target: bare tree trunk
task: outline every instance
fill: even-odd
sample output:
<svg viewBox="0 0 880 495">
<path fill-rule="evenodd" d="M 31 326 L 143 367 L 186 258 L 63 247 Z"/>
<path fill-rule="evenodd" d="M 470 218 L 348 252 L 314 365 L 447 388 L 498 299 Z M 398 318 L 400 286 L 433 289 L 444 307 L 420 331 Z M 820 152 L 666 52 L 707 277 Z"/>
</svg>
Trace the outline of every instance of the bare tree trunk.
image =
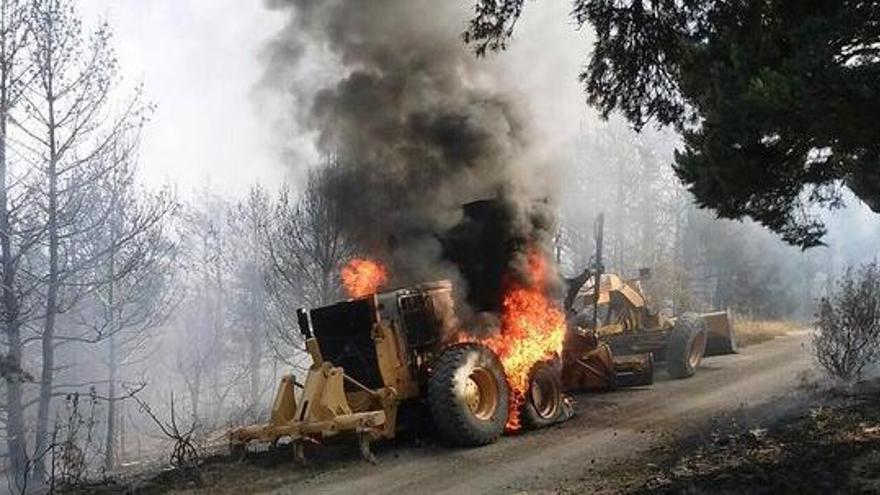
<svg viewBox="0 0 880 495">
<path fill-rule="evenodd" d="M 108 400 L 105 451 L 104 467 L 107 472 L 114 470 L 116 466 L 116 451 L 115 451 L 117 432 L 116 431 L 117 409 L 116 392 L 117 367 L 116 344 L 116 338 L 111 336 L 108 344 L 109 348 L 108 357 L 109 364 L 108 381 Z"/>
<path fill-rule="evenodd" d="M 127 452 L 125 448 L 126 444 L 126 418 L 124 406 L 124 402 L 119 402 L 117 409 L 117 413 L 119 428 L 119 433 L 116 440 L 117 450 L 116 448 L 117 456 L 116 454 L 117 464 L 122 463 L 127 457 Z"/>
<path fill-rule="evenodd" d="M 23 2 L 3 0 L 0 6 L 0 30 L 2 34 L 0 41 L 0 264 L 2 268 L 2 287 L 0 291 L 3 327 L 7 347 L 3 362 L 6 372 L 6 399 L 4 407 L 6 414 L 5 430 L 7 441 L 8 468 L 7 475 L 10 482 L 10 488 L 24 490 L 27 482 L 27 443 L 25 433 L 23 394 L 23 383 L 26 378 L 22 365 L 23 344 L 21 335 L 22 323 L 20 295 L 16 292 L 18 271 L 16 258 L 22 252 L 14 252 L 10 203 L 10 192 L 12 185 L 10 179 L 8 153 L 8 124 L 11 118 L 10 114 L 20 93 L 27 85 L 17 62 L 27 31 L 25 16 L 26 6 Z"/>
<path fill-rule="evenodd" d="M 252 302 L 251 311 L 254 322 L 255 331 L 251 333 L 249 343 L 250 393 L 250 405 L 254 411 L 259 404 L 261 387 L 261 371 L 264 331 L 264 302 L 261 296 L 262 292 L 254 288 L 251 295 Z"/>
<path fill-rule="evenodd" d="M 641 244 L 641 267 L 654 267 L 657 260 L 657 224 L 658 216 L 656 213 L 657 206 L 653 200 L 657 197 L 653 195 L 653 189 L 654 183 L 657 179 L 654 174 L 646 174 L 639 178 L 644 182 L 641 185 L 641 213 L 642 229 L 640 242 Z M 653 164 L 649 164 L 647 168 L 651 168 Z"/>
<path fill-rule="evenodd" d="M 0 256 L 2 256 L 2 298 L 4 326 L 8 348 L 4 361 L 4 366 L 9 372 L 6 377 L 6 411 L 7 415 L 6 428 L 7 446 L 10 463 L 10 469 L 16 486 L 21 487 L 24 482 L 27 458 L 24 425 L 22 395 L 22 347 L 19 317 L 19 302 L 14 291 L 16 267 L 13 259 L 8 204 L 7 155 L 7 124 L 5 114 L 0 120 L 0 234 Z M 6 101 L 5 87 L 4 85 L 2 99 Z"/>
<path fill-rule="evenodd" d="M 26 480 L 26 469 L 27 459 L 22 400 L 22 383 L 18 380 L 8 378 L 6 386 L 7 417 L 6 426 L 7 446 L 9 454 L 9 466 L 12 479 L 17 487 L 23 487 Z M 18 342 L 9 341 L 10 350 L 6 357 L 12 358 L 16 353 L 13 349 L 18 348 L 17 356 L 20 363 L 20 340 L 17 329 L 14 333 Z M 9 332 L 7 336 L 12 337 L 13 332 Z"/>
<path fill-rule="evenodd" d="M 615 262 L 615 269 L 619 272 L 624 271 L 624 264 L 626 259 L 624 251 L 625 247 L 625 233 L 630 226 L 626 225 L 627 219 L 625 201 L 625 186 L 624 169 L 625 165 L 621 164 L 618 168 L 616 196 L 615 202 L 616 206 L 614 214 L 615 216 L 615 226 L 614 231 L 615 237 L 613 258 Z"/>
<path fill-rule="evenodd" d="M 260 370 L 262 347 L 262 335 L 263 329 L 262 320 L 260 316 L 263 308 L 259 297 L 259 288 L 251 286 L 249 292 L 248 312 L 252 322 L 252 330 L 247 334 L 248 348 L 248 370 L 250 385 L 249 410 L 255 411 L 260 399 Z M 254 226 L 258 221 L 250 217 L 251 225 L 249 239 L 251 243 L 249 247 L 250 261 L 256 271 L 260 265 L 258 255 L 259 235 L 259 228 Z"/>
<path fill-rule="evenodd" d="M 260 367 L 262 347 L 258 336 L 253 336 L 250 340 L 249 352 L 250 384 L 250 406 L 254 411 L 259 402 L 260 394 Z M 262 329 L 257 330 L 262 332 Z"/>
<path fill-rule="evenodd" d="M 59 243 L 58 222 L 58 193 L 57 154 L 55 130 L 54 100 L 50 97 L 48 101 L 48 141 L 49 147 L 48 180 L 49 184 L 48 191 L 47 231 L 48 235 L 48 276 L 45 318 L 42 339 L 42 368 L 36 432 L 34 476 L 39 480 L 44 480 L 46 475 L 44 455 L 48 447 L 49 417 L 55 366 L 54 361 L 54 344 L 55 324 L 58 308 L 59 271 L 58 252 Z M 52 94 L 51 77 L 48 82 L 48 94 Z"/>
<path fill-rule="evenodd" d="M 684 242 L 683 225 L 681 208 L 682 202 L 681 198 L 684 193 L 681 188 L 676 187 L 676 191 L 673 209 L 674 213 L 673 264 L 674 282 L 672 304 L 673 314 L 679 314 L 682 310 L 682 297 L 684 293 L 684 277 L 686 272 L 683 261 L 683 246 Z"/>
<path fill-rule="evenodd" d="M 200 368 L 195 374 L 189 387 L 190 397 L 191 395 L 192 411 L 192 418 L 194 424 L 200 421 L 200 407 L 201 393 L 202 371 Z"/>
<path fill-rule="evenodd" d="M 22 488 L 26 485 L 27 469 L 27 445 L 25 435 L 24 410 L 22 396 L 22 377 L 20 373 L 12 373 L 6 377 L 6 432 L 10 477 L 16 487 Z M 8 350 L 5 359 L 5 365 L 14 370 L 21 370 L 22 360 L 22 345 L 20 331 L 20 324 L 12 317 L 7 316 L 5 321 Z M 17 308 L 17 302 L 14 297 L 10 297 L 4 294 L 4 311 L 9 311 L 10 307 Z M 4 275 L 4 285 L 8 282 Z"/>
<path fill-rule="evenodd" d="M 115 467 L 116 454 L 115 450 L 116 440 L 116 392 L 117 358 L 116 340 L 115 335 L 117 330 L 116 323 L 116 302 L 115 295 L 116 281 L 115 277 L 116 267 L 116 246 L 118 234 L 118 205 L 115 182 L 111 202 L 111 217 L 108 264 L 108 286 L 107 311 L 108 330 L 110 334 L 108 345 L 108 403 L 104 467 L 107 472 L 111 472 Z"/>
</svg>

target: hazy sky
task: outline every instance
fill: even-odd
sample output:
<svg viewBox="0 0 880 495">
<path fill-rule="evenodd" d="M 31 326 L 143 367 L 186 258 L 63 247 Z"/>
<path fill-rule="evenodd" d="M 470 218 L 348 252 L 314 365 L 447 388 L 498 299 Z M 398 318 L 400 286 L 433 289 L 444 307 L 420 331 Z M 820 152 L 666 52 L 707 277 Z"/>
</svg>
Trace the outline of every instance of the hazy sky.
<svg viewBox="0 0 880 495">
<path fill-rule="evenodd" d="M 141 169 L 150 183 L 174 182 L 185 192 L 208 180 L 224 192 L 240 193 L 256 181 L 266 184 L 276 183 L 284 178 L 284 170 L 277 162 L 269 138 L 269 123 L 261 121 L 254 109 L 252 91 L 261 74 L 260 52 L 265 40 L 282 24 L 277 15 L 262 8 L 262 2 L 233 0 L 81 0 L 80 9 L 86 28 L 92 28 L 99 19 L 106 18 L 114 28 L 116 46 L 126 83 L 144 82 L 147 98 L 158 106 L 145 132 L 141 156 Z"/>
</svg>

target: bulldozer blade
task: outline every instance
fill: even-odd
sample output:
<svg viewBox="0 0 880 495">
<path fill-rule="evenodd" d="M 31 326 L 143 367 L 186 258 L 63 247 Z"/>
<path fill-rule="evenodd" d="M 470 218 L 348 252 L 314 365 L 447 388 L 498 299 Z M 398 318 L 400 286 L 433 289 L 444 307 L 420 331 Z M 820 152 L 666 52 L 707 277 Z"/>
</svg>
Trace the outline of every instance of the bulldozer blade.
<svg viewBox="0 0 880 495">
<path fill-rule="evenodd" d="M 379 463 L 377 459 L 371 450 L 371 438 L 369 433 L 363 432 L 358 434 L 358 441 L 360 454 L 363 459 L 369 463 L 375 465 Z"/>
<path fill-rule="evenodd" d="M 704 356 L 714 356 L 730 354 L 734 354 L 738 352 L 737 340 L 732 320 L 728 311 L 719 311 L 721 312 L 705 313 L 700 315 L 705 322 L 708 332 L 707 345 Z"/>
</svg>

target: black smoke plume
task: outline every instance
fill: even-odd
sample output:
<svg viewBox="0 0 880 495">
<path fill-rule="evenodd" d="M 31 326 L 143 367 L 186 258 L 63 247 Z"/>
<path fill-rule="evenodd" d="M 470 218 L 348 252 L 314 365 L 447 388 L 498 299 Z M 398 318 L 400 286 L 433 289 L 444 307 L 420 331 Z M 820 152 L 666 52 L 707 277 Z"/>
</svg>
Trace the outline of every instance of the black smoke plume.
<svg viewBox="0 0 880 495">
<path fill-rule="evenodd" d="M 319 152 L 339 164 L 325 185 L 347 229 L 367 254 L 384 258 L 390 265 L 395 286 L 449 277 L 461 286 L 461 272 L 448 254 L 450 235 L 459 236 L 468 229 L 449 230 L 466 221 L 461 205 L 478 199 L 495 198 L 504 209 L 503 236 L 514 249 L 503 263 L 516 267 L 526 243 L 545 248 L 554 225 L 546 202 L 538 201 L 547 191 L 534 191 L 526 162 L 531 148 L 528 118 L 517 97 L 492 70 L 488 62 L 476 59 L 459 40 L 467 13 L 458 2 L 430 0 L 270 0 L 269 6 L 287 13 L 287 23 L 270 47 L 267 82 L 289 93 L 293 120 L 302 132 L 312 132 Z M 498 253 L 487 253 L 497 265 Z"/>
</svg>

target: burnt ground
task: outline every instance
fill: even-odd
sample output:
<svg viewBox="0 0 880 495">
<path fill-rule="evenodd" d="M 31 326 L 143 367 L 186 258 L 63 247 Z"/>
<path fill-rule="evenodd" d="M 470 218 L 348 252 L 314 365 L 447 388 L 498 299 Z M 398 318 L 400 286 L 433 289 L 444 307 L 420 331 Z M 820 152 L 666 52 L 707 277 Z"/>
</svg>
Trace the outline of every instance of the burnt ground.
<svg viewBox="0 0 880 495">
<path fill-rule="evenodd" d="M 713 418 L 706 427 L 652 449 L 644 456 L 591 470 L 581 479 L 558 486 L 553 492 L 561 494 L 588 493 L 609 493 L 632 495 L 710 493 L 714 494 L 841 493 L 880 493 L 880 379 L 872 379 L 852 387 L 816 390 L 807 403 L 775 418 L 765 410 L 766 405 Z M 773 419 L 746 423 L 742 419 L 756 416 Z"/>
<path fill-rule="evenodd" d="M 872 380 L 847 390 L 832 390 L 821 396 L 810 407 L 771 422 L 767 428 L 744 428 L 734 420 L 725 420 L 704 434 L 692 436 L 681 441 L 664 456 L 665 462 L 638 487 L 629 493 L 796 493 L 880 493 L 880 380 Z"/>
<path fill-rule="evenodd" d="M 784 426 L 797 421 L 823 421 L 824 415 L 810 415 L 817 405 L 817 392 L 809 385 L 817 378 L 808 351 L 809 333 L 801 331 L 744 349 L 740 354 L 707 359 L 694 378 L 675 381 L 660 373 L 654 386 L 575 396 L 577 415 L 570 421 L 547 429 L 503 437 L 498 443 L 477 449 L 452 449 L 426 438 L 405 437 L 377 446 L 378 467 L 360 461 L 353 441 L 307 451 L 312 463 L 308 468 L 296 468 L 288 452 L 263 453 L 238 462 L 222 456 L 210 460 L 189 478 L 175 472 L 137 480 L 103 490 L 115 493 L 388 493 L 670 493 L 718 491 L 715 485 L 742 493 L 738 484 L 754 470 L 772 478 L 774 474 L 760 461 L 781 445 L 788 448 L 801 433 L 780 431 L 777 443 L 776 425 Z M 783 459 L 803 459 L 807 454 L 784 451 L 775 458 L 785 466 Z M 818 438 L 813 446 L 804 443 L 804 452 L 813 447 L 820 456 L 823 444 Z M 725 464 L 733 452 L 743 460 Z M 791 465 L 792 474 L 803 468 Z M 763 478 L 754 477 L 756 484 L 764 483 Z"/>
</svg>

